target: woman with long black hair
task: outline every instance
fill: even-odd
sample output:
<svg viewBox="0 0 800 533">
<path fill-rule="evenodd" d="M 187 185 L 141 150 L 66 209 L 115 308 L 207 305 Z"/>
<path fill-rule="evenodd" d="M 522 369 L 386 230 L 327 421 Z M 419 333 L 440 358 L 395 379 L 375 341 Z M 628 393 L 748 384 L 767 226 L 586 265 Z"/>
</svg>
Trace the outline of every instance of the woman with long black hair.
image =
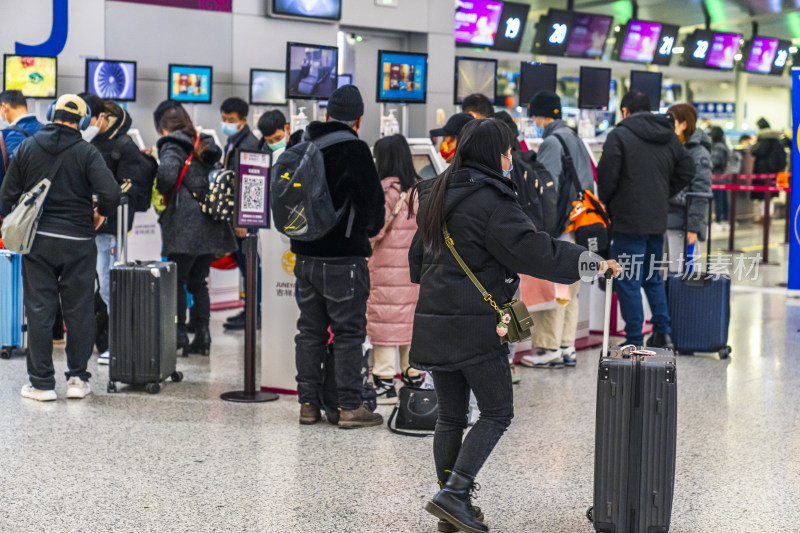
<svg viewBox="0 0 800 533">
<path fill-rule="evenodd" d="M 488 532 L 480 513 L 471 505 L 470 494 L 476 476 L 511 421 L 513 414 L 512 388 L 507 346 L 501 343 L 497 312 L 475 287 L 446 245 L 443 231 L 445 224 L 457 253 L 500 306 L 512 299 L 519 284 L 518 272 L 568 285 L 580 279 L 579 262 L 585 248 L 568 242 L 555 240 L 546 233 L 537 231 L 519 204 L 510 180 L 512 136 L 508 127 L 494 119 L 478 119 L 466 124 L 459 135 L 457 148 L 451 167 L 434 180 L 421 183 L 418 187 L 420 207 L 417 219 L 419 228 L 409 254 L 412 281 L 420 284 L 420 295 L 415 315 L 411 355 L 411 366 L 432 372 L 439 408 L 434 440 L 434 460 L 441 489 L 426 506 L 426 510 L 440 519 L 439 531 Z M 470 390 L 476 394 L 481 417 L 464 439 Z M 600 272 L 612 267 L 617 275 L 621 270 L 614 261 L 601 261 Z"/>
</svg>

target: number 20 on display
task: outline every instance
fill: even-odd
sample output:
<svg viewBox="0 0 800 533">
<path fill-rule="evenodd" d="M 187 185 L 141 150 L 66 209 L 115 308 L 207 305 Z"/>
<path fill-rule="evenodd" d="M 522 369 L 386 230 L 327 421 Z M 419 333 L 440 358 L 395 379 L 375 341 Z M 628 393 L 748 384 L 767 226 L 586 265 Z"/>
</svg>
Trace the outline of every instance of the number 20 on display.
<svg viewBox="0 0 800 533">
<path fill-rule="evenodd" d="M 567 24 L 552 24 L 553 32 L 549 38 L 549 42 L 553 44 L 563 44 L 565 40 L 567 32 Z"/>
</svg>

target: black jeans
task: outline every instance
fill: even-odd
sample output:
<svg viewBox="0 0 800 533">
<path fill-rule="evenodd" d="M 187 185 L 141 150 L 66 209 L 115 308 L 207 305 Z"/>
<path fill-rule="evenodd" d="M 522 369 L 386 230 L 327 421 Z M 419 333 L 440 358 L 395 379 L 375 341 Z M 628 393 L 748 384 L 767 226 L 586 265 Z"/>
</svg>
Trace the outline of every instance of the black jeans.
<svg viewBox="0 0 800 533">
<path fill-rule="evenodd" d="M 513 397 L 510 366 L 506 355 L 498 352 L 498 356 L 484 362 L 454 371 L 433 371 L 433 377 L 438 403 L 438 418 L 435 430 L 433 450 L 438 479 L 445 483 L 449 476 L 448 471 L 455 471 L 470 478 L 475 478 L 513 418 Z M 475 393 L 481 417 L 464 438 L 463 434 L 468 424 L 467 416 L 471 389 Z"/>
<path fill-rule="evenodd" d="M 296 286 L 295 295 L 300 312 L 296 341 L 296 358 L 298 394 L 299 402 L 321 406 L 324 372 L 323 367 L 329 336 L 329 326 L 334 335 L 335 372 L 337 385 L 339 405 L 342 409 L 349 410 L 357 409 L 362 403 L 363 382 L 362 378 L 363 356 L 362 345 L 366 336 L 366 304 L 370 289 L 369 274 L 365 257 L 315 258 L 298 255 L 295 267 Z"/>
<path fill-rule="evenodd" d="M 67 378 L 76 376 L 87 382 L 91 375 L 86 369 L 92 353 L 95 334 L 94 299 L 96 248 L 94 239 L 84 240 L 73 240 L 37 235 L 30 253 L 23 257 L 23 280 L 24 300 L 28 325 L 28 339 L 29 351 L 27 363 L 30 382 L 35 388 L 45 390 L 54 389 L 56 382 L 52 356 L 53 329 L 60 302 L 68 333 L 66 350 L 68 369 Z"/>
<path fill-rule="evenodd" d="M 214 260 L 214 255 L 210 254 L 200 255 L 172 254 L 167 258 L 177 264 L 178 290 L 178 330 L 185 330 L 187 305 L 186 290 L 193 295 L 193 306 L 194 312 L 192 319 L 195 326 L 208 327 L 210 319 L 210 301 L 207 282 L 211 264 Z"/>
</svg>

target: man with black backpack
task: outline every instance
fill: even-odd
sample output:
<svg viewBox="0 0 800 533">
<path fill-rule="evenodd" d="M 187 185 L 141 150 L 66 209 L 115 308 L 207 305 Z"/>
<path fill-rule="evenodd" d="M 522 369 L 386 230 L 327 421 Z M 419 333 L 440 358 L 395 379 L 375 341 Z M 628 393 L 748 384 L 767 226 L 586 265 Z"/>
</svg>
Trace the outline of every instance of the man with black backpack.
<svg viewBox="0 0 800 533">
<path fill-rule="evenodd" d="M 112 101 L 105 101 L 93 94 L 83 93 L 79 95 L 89 106 L 91 113 L 91 124 L 83 133 L 83 137 L 99 151 L 120 187 L 120 192 L 128 197 L 130 206 L 128 220 L 128 228 L 132 227 L 135 211 L 145 212 L 150 206 L 152 190 L 157 168 L 155 159 L 141 151 L 128 134 L 132 121 L 127 112 Z M 97 247 L 97 259 L 96 268 L 100 296 L 105 306 L 105 310 L 97 309 L 97 332 L 96 336 L 98 347 L 102 352 L 98 358 L 99 364 L 109 364 L 109 353 L 107 347 L 107 337 L 110 282 L 110 269 L 115 259 L 117 227 L 117 217 L 115 213 L 105 219 L 97 231 L 95 239 Z"/>
<path fill-rule="evenodd" d="M 3 129 L 0 133 L 0 183 L 1 185 L 9 165 L 20 143 L 40 130 L 44 125 L 32 114 L 28 114 L 27 101 L 20 90 L 7 90 L 0 93 L 0 125 Z"/>
<path fill-rule="evenodd" d="M 339 407 L 339 427 L 353 428 L 380 425 L 384 420 L 364 404 L 363 345 L 366 335 L 366 303 L 371 289 L 366 258 L 372 254 L 369 238 L 378 234 L 384 223 L 384 195 L 369 147 L 357 134 L 365 108 L 358 87 L 347 85 L 335 90 L 329 99 L 325 123 L 313 121 L 306 130 L 306 141 L 284 151 L 274 167 L 271 189 L 273 216 L 277 229 L 291 238 L 291 251 L 297 254 L 295 270 L 296 282 L 295 295 L 300 311 L 296 341 L 297 382 L 301 424 L 314 424 L 321 420 L 324 362 L 331 329 L 334 337 L 335 372 Z M 324 202 L 315 201 L 321 197 L 311 191 L 323 192 Z"/>
<path fill-rule="evenodd" d="M 565 234 L 574 202 L 584 190 L 595 191 L 594 176 L 590 155 L 584 144 L 562 119 L 560 97 L 553 91 L 539 91 L 530 101 L 528 114 L 541 132 L 542 141 L 536 158 L 547 170 L 554 180 L 557 195 L 556 204 L 556 218 L 551 235 L 562 240 L 575 241 L 572 232 Z M 579 311 L 578 294 L 580 282 L 570 284 L 570 301 L 551 310 L 539 311 L 532 314 L 536 327 L 533 334 L 533 345 L 540 348 L 536 354 L 522 357 L 521 363 L 529 367 L 550 369 L 577 366 L 576 350 L 574 345 Z M 579 183 L 580 191 L 576 186 L 575 177 Z"/>
</svg>

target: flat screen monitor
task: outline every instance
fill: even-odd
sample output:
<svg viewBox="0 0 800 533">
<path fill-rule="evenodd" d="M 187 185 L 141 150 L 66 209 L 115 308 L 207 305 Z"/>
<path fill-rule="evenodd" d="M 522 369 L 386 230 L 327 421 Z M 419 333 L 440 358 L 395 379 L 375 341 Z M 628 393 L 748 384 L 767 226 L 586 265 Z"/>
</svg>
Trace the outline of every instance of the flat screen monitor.
<svg viewBox="0 0 800 533">
<path fill-rule="evenodd" d="M 550 9 L 547 14 L 541 17 L 537 25 L 533 51 L 538 54 L 557 56 L 564 56 L 566 52 L 569 35 L 573 27 L 574 19 L 574 13 L 570 11 L 555 9 Z"/>
<path fill-rule="evenodd" d="M 284 71 L 260 69 L 250 69 L 250 97 L 249 101 L 251 105 L 282 105 L 286 104 L 286 75 Z"/>
<path fill-rule="evenodd" d="M 770 74 L 779 75 L 783 74 L 789 55 L 789 48 L 792 42 L 766 37 L 754 37 L 749 46 L 744 64 L 744 70 L 751 73 L 762 74 Z"/>
<path fill-rule="evenodd" d="M 429 179 L 436 178 L 437 174 L 435 166 L 430 156 L 423 154 L 412 154 L 412 159 L 415 170 L 422 179 Z"/>
<path fill-rule="evenodd" d="M 604 52 L 606 43 L 613 21 L 613 17 L 605 15 L 590 14 L 584 13 L 575 13 L 573 27 L 569 37 L 566 52 L 566 56 L 589 58 L 598 58 L 602 56 Z"/>
<path fill-rule="evenodd" d="M 169 99 L 175 101 L 187 103 L 210 103 L 212 99 L 212 67 L 208 66 L 200 66 L 169 64 Z"/>
<path fill-rule="evenodd" d="M 530 5 L 511 2 L 503 2 L 503 8 L 498 29 L 492 49 L 502 51 L 518 52 L 520 47 L 530 9 Z"/>
<path fill-rule="evenodd" d="M 287 81 L 286 94 L 289 99 L 310 100 L 327 100 L 337 87 L 338 81 L 337 73 L 338 63 L 338 48 L 330 46 L 296 43 L 289 42 L 287 46 Z"/>
<path fill-rule="evenodd" d="M 710 30 L 696 30 L 684 41 L 684 52 L 682 58 L 682 62 L 684 66 L 698 68 L 705 68 L 709 55 L 710 45 L 714 38 L 714 32 Z"/>
<path fill-rule="evenodd" d="M 378 74 L 377 102 L 425 103 L 426 99 L 427 65 L 427 54 L 385 51 L 378 51 Z"/>
<path fill-rule="evenodd" d="M 619 55 L 619 59 L 623 61 L 642 63 L 651 63 L 659 46 L 662 27 L 660 23 L 633 20 L 627 25 L 627 29 Z"/>
<path fill-rule="evenodd" d="M 610 95 L 611 73 L 611 68 L 580 67 L 579 91 L 578 106 L 581 109 L 595 109 L 604 110 L 608 108 Z"/>
<path fill-rule="evenodd" d="M 710 68 L 725 70 L 732 70 L 736 62 L 735 56 L 739 53 L 742 43 L 742 35 L 738 34 L 716 32 L 710 45 L 706 66 Z"/>
<path fill-rule="evenodd" d="M 20 90 L 26 98 L 55 99 L 57 95 L 57 57 L 27 56 L 4 54 L 4 67 L 3 90 Z"/>
<path fill-rule="evenodd" d="M 342 0 L 268 0 L 269 14 L 278 17 L 284 17 L 314 19 L 322 21 L 337 21 L 341 19 L 342 4 Z"/>
<path fill-rule="evenodd" d="M 455 96 L 454 103 L 458 105 L 462 102 L 464 98 L 472 94 L 483 94 L 494 104 L 496 96 L 497 73 L 498 61 L 493 59 L 479 59 L 463 57 L 456 57 L 455 66 Z"/>
<path fill-rule="evenodd" d="M 87 59 L 85 74 L 85 91 L 101 98 L 124 102 L 133 102 L 136 98 L 136 76 L 137 64 L 133 61 L 122 61 L 99 59 Z"/>
<path fill-rule="evenodd" d="M 651 106 L 651 110 L 655 111 L 660 109 L 662 82 L 662 73 L 657 72 L 639 71 L 631 71 L 630 86 L 630 91 L 640 91 L 646 93 L 650 100 Z"/>
<path fill-rule="evenodd" d="M 337 88 L 340 88 L 346 85 L 351 85 L 353 82 L 353 78 L 352 74 L 339 74 L 337 77 Z"/>
<path fill-rule="evenodd" d="M 456 43 L 462 45 L 484 47 L 493 47 L 501 19 L 503 8 L 503 2 L 499 0 L 459 0 L 455 6 L 454 33 Z"/>
<path fill-rule="evenodd" d="M 677 41 L 679 30 L 679 26 L 670 24 L 661 24 L 661 32 L 658 46 L 656 49 L 652 63 L 659 65 L 667 66 L 671 63 L 673 49 Z"/>
<path fill-rule="evenodd" d="M 520 69 L 520 105 L 524 107 L 528 105 L 533 96 L 542 90 L 546 90 L 555 92 L 557 84 L 557 64 L 549 64 L 522 62 Z"/>
</svg>

